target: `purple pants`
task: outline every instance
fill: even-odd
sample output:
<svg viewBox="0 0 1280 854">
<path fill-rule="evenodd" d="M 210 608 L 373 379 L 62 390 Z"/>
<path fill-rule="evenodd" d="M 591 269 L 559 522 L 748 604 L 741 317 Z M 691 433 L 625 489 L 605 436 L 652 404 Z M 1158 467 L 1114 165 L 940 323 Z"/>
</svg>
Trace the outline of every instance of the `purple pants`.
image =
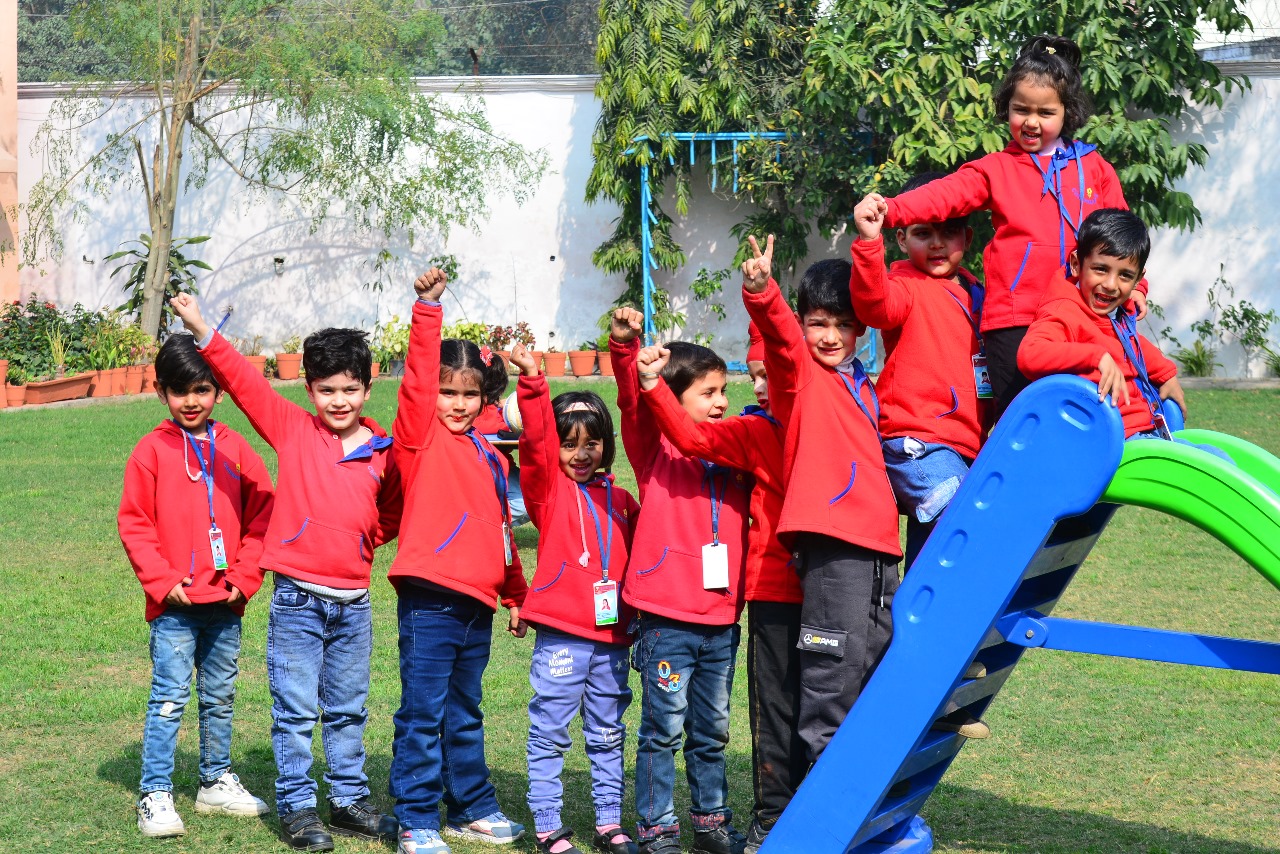
<svg viewBox="0 0 1280 854">
<path fill-rule="evenodd" d="M 539 626 L 531 661 L 530 682 L 534 693 L 529 705 L 530 727 L 527 748 L 529 785 L 528 800 L 538 834 L 560 829 L 563 792 L 561 778 L 564 756 L 571 745 L 569 724 L 580 711 L 586 752 L 591 766 L 593 800 L 597 825 L 620 824 L 624 785 L 623 752 L 626 730 L 622 718 L 633 697 L 627 683 L 629 674 L 628 647 L 592 641 Z"/>
</svg>

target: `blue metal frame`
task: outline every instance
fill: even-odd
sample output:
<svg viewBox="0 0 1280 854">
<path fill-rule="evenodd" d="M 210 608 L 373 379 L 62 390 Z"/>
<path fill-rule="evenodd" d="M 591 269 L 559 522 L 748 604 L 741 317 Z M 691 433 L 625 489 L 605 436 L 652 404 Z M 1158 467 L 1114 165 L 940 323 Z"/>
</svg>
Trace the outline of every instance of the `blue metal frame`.
<svg viewBox="0 0 1280 854">
<path fill-rule="evenodd" d="M 640 165 L 640 220 L 641 224 L 644 336 L 646 344 L 652 344 L 655 338 L 652 271 L 659 268 L 652 257 L 651 225 L 658 222 L 652 210 L 652 192 L 648 160 Z M 729 142 L 732 146 L 733 166 L 733 193 L 737 194 L 739 185 L 738 154 L 738 143 L 763 139 L 781 141 L 789 136 L 784 132 L 674 132 L 660 135 L 662 139 L 671 139 L 689 143 L 689 166 L 696 164 L 696 145 L 702 141 L 710 144 L 711 169 L 711 188 L 714 193 L 718 184 L 718 172 L 716 167 L 717 143 Z M 863 360 L 868 372 L 876 373 L 878 365 L 878 352 L 875 331 L 869 330 L 871 335 L 857 354 Z M 634 140 L 637 144 L 650 142 L 649 137 L 641 135 Z M 668 162 L 674 165 L 674 158 L 668 156 Z M 634 148 L 628 150 L 627 154 L 634 153 Z"/>
</svg>

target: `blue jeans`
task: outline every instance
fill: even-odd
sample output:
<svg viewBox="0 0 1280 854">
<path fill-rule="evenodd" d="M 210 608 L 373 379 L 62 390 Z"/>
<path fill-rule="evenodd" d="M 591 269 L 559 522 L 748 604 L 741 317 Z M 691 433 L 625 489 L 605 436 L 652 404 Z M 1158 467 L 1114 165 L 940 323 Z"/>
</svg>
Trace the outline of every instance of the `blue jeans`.
<svg viewBox="0 0 1280 854">
<path fill-rule="evenodd" d="M 268 680 L 272 698 L 272 741 L 278 772 L 276 784 L 277 811 L 282 816 L 304 808 L 317 806 L 317 783 L 309 776 L 312 763 L 312 733 L 318 720 L 321 724 L 324 751 L 328 769 L 324 778 L 329 787 L 329 801 L 342 808 L 370 795 L 364 768 L 365 758 L 363 735 L 367 719 L 366 701 L 369 689 L 372 642 L 371 604 L 367 595 L 351 604 L 328 602 L 296 586 L 288 578 L 277 574 L 269 615 L 267 649 Z"/>
<path fill-rule="evenodd" d="M 640 617 L 640 634 L 634 648 L 634 668 L 641 674 L 642 702 L 636 765 L 636 808 L 639 815 L 639 832 L 642 839 L 680 829 L 674 806 L 675 755 L 684 734 L 684 753 L 694 829 L 707 831 L 730 821 L 724 751 L 729 739 L 730 698 L 740 634 L 739 625 L 711 626 L 677 621 L 645 614 Z"/>
<path fill-rule="evenodd" d="M 948 445 L 937 443 L 926 443 L 912 437 L 898 437 L 883 441 L 883 450 L 887 473 L 901 513 L 907 517 L 907 538 L 904 565 L 908 570 L 932 531 L 938 517 L 950 502 L 972 463 Z"/>
<path fill-rule="evenodd" d="M 181 718 L 190 696 L 190 685 L 194 669 L 197 679 L 200 744 L 199 776 L 202 782 L 214 781 L 229 769 L 234 693 L 240 647 L 241 618 L 224 605 L 214 604 L 170 608 L 150 623 L 150 651 L 154 672 L 144 725 L 140 790 L 143 795 L 156 791 L 171 791 L 176 745 Z"/>
<path fill-rule="evenodd" d="M 520 470 L 518 466 L 512 465 L 509 473 L 507 494 L 512 528 L 529 522 L 520 480 Z"/>
<path fill-rule="evenodd" d="M 480 819 L 500 809 L 485 759 L 483 717 L 481 712 L 482 676 L 490 656 L 493 610 L 471 597 L 428 589 L 406 582 L 401 585 L 398 604 L 400 666 L 402 702 L 394 717 L 394 736 L 389 791 L 396 800 L 394 813 L 402 829 L 440 829 L 439 804 L 443 798 L 451 823 L 462 824 Z"/>
<path fill-rule="evenodd" d="M 539 834 L 560 829 L 563 788 L 561 777 L 565 754 L 571 745 L 569 724 L 581 710 L 585 750 L 591 766 L 592 792 L 597 827 L 620 823 L 624 785 L 623 754 L 626 730 L 622 717 L 633 697 L 628 684 L 629 648 L 614 644 L 593 641 L 539 626 L 531 660 L 530 681 L 534 694 L 529 706 L 530 726 L 527 748 L 529 783 L 528 802 Z"/>
</svg>

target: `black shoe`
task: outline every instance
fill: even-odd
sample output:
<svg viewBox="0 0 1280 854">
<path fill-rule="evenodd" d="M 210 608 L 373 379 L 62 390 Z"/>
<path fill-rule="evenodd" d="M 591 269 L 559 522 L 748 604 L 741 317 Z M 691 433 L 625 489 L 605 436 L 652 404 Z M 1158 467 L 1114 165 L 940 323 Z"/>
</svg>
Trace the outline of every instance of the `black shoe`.
<svg viewBox="0 0 1280 854">
<path fill-rule="evenodd" d="M 567 841 L 574 835 L 572 830 L 566 827 L 561 827 L 545 839 L 537 839 L 535 833 L 535 846 L 538 851 L 548 854 L 553 846 L 561 841 Z M 559 854 L 583 854 L 583 852 L 575 846 L 572 846 Z"/>
<path fill-rule="evenodd" d="M 637 845 L 623 829 L 619 827 L 606 833 L 595 832 L 593 844 L 594 849 L 605 854 L 639 854 L 639 849 Z M 616 842 L 612 841 L 612 840 L 620 836 L 624 839 Z"/>
<path fill-rule="evenodd" d="M 744 854 L 758 854 L 760 848 L 763 844 L 770 830 L 765 828 L 757 820 L 753 820 L 749 828 L 744 849 Z"/>
<path fill-rule="evenodd" d="M 333 851 L 334 847 L 333 839 L 314 807 L 309 807 L 281 816 L 282 836 L 285 842 L 293 849 L 305 851 Z"/>
<path fill-rule="evenodd" d="M 398 822 L 394 817 L 381 814 L 368 799 L 362 799 L 344 807 L 331 806 L 330 826 L 333 832 L 343 835 L 372 840 L 395 840 L 398 830 Z"/>
<path fill-rule="evenodd" d="M 731 825 L 727 823 L 714 830 L 705 832 L 695 832 L 695 842 L 692 854 L 744 854 L 747 839 Z"/>
<path fill-rule="evenodd" d="M 641 840 L 639 844 L 639 854 L 683 854 L 679 839 L 679 831 L 668 833 L 664 833 L 651 839 Z"/>
</svg>

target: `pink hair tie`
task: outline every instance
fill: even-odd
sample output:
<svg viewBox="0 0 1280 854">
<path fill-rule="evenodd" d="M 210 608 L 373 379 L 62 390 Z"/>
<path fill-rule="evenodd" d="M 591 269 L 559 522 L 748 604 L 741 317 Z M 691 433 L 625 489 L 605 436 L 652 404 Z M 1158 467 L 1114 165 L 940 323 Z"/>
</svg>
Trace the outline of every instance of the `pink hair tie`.
<svg viewBox="0 0 1280 854">
<path fill-rule="evenodd" d="M 493 354 L 491 348 L 486 345 L 480 348 L 480 357 L 487 367 L 491 365 Z"/>
</svg>

